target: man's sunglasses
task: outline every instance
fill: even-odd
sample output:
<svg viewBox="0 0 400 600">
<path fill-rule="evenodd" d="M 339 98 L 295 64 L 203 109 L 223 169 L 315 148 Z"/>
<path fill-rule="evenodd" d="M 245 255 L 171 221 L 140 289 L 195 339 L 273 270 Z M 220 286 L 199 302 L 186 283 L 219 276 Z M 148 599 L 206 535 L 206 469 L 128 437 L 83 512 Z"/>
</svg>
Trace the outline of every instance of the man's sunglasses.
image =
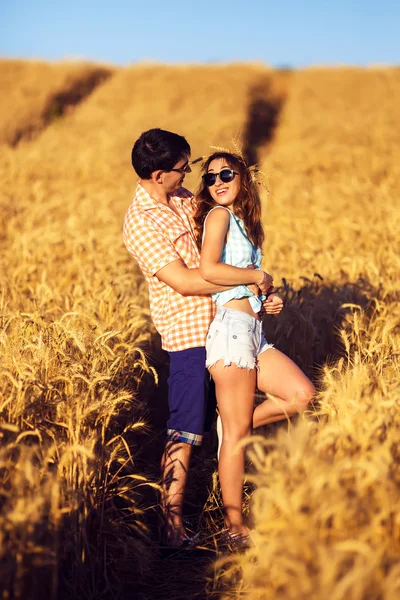
<svg viewBox="0 0 400 600">
<path fill-rule="evenodd" d="M 218 175 L 221 181 L 225 183 L 231 182 L 238 173 L 231 169 L 225 168 L 218 173 L 208 172 L 210 173 L 205 173 L 202 177 L 204 184 L 209 187 L 213 186 L 216 182 Z"/>
<path fill-rule="evenodd" d="M 180 168 L 173 168 L 168 170 L 170 171 L 177 172 L 181 174 L 186 174 L 191 172 L 191 168 L 188 162 L 187 164 Z"/>
</svg>

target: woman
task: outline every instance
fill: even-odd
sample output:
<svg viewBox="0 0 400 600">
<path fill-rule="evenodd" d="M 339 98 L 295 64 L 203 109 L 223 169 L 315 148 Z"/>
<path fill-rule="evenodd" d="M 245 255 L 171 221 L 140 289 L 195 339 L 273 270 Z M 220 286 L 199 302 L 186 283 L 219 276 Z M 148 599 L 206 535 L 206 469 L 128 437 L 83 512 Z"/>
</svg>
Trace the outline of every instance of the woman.
<svg viewBox="0 0 400 600">
<path fill-rule="evenodd" d="M 212 295 L 217 305 L 217 314 L 210 327 L 206 340 L 207 366 L 215 383 L 219 414 L 222 424 L 222 442 L 219 459 L 219 476 L 225 511 L 225 523 L 230 541 L 246 540 L 248 533 L 242 514 L 242 495 L 244 468 L 244 450 L 236 448 L 239 441 L 251 433 L 251 429 L 287 418 L 306 409 L 315 392 L 313 384 L 290 359 L 267 342 L 263 334 L 260 315 L 263 305 L 267 313 L 278 314 L 282 307 L 281 299 L 273 295 L 259 298 L 254 292 L 259 290 L 240 285 L 243 280 L 243 269 L 251 265 L 258 267 L 250 276 L 263 295 L 272 289 L 272 277 L 260 269 L 262 245 L 264 236 L 261 224 L 261 203 L 251 171 L 241 156 L 226 152 L 215 152 L 204 162 L 202 183 L 196 195 L 196 213 L 197 241 L 201 251 L 200 273 L 205 280 L 220 285 L 239 284 L 232 289 Z M 256 387 L 275 398 L 266 400 L 254 409 L 254 395 Z"/>
</svg>

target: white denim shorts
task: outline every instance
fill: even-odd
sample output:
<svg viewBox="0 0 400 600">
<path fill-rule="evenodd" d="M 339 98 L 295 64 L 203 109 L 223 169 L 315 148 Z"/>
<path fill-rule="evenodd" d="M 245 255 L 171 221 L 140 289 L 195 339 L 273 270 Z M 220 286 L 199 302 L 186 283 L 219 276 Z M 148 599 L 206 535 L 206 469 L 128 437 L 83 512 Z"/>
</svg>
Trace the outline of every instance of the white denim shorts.
<svg viewBox="0 0 400 600">
<path fill-rule="evenodd" d="M 257 366 L 257 357 L 266 350 L 274 346 L 268 343 L 263 333 L 261 321 L 241 311 L 218 306 L 216 315 L 210 326 L 206 340 L 206 367 L 209 368 L 216 364 L 219 360 L 224 360 L 224 366 L 228 366 L 233 363 L 242 368 L 253 369 Z"/>
</svg>

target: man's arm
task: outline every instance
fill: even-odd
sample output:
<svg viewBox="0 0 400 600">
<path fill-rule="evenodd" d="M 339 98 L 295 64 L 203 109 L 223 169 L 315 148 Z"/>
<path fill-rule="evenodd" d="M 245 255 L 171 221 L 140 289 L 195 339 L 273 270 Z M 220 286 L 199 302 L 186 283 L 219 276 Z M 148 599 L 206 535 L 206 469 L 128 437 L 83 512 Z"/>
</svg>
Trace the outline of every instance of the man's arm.
<svg viewBox="0 0 400 600">
<path fill-rule="evenodd" d="M 204 280 L 201 276 L 198 268 L 188 268 L 182 260 L 178 259 L 161 268 L 156 274 L 157 278 L 183 296 L 202 295 L 207 295 L 229 289 L 235 286 L 231 285 L 224 286 L 212 284 Z"/>
<path fill-rule="evenodd" d="M 134 215 L 135 218 L 125 218 L 124 225 L 124 241 L 127 248 L 137 261 L 142 272 L 155 276 L 161 281 L 179 293 L 184 296 L 199 295 L 208 295 L 215 292 L 224 291 L 235 286 L 235 281 L 227 285 L 218 285 L 205 281 L 201 276 L 198 268 L 188 268 L 179 255 L 171 240 L 167 238 L 162 230 L 157 228 L 141 215 Z M 142 235 L 137 235 L 138 229 Z"/>
</svg>

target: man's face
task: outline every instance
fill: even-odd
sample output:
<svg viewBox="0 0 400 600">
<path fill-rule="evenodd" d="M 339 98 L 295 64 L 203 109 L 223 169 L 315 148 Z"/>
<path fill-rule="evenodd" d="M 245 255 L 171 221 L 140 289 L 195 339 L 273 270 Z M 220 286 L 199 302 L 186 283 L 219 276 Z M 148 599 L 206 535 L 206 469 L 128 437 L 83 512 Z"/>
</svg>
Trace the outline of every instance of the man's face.
<svg viewBox="0 0 400 600">
<path fill-rule="evenodd" d="M 174 165 L 173 169 L 164 172 L 164 186 L 167 193 L 172 193 L 179 189 L 182 185 L 186 174 L 191 172 L 191 169 L 189 165 L 189 155 L 185 155 Z"/>
</svg>

